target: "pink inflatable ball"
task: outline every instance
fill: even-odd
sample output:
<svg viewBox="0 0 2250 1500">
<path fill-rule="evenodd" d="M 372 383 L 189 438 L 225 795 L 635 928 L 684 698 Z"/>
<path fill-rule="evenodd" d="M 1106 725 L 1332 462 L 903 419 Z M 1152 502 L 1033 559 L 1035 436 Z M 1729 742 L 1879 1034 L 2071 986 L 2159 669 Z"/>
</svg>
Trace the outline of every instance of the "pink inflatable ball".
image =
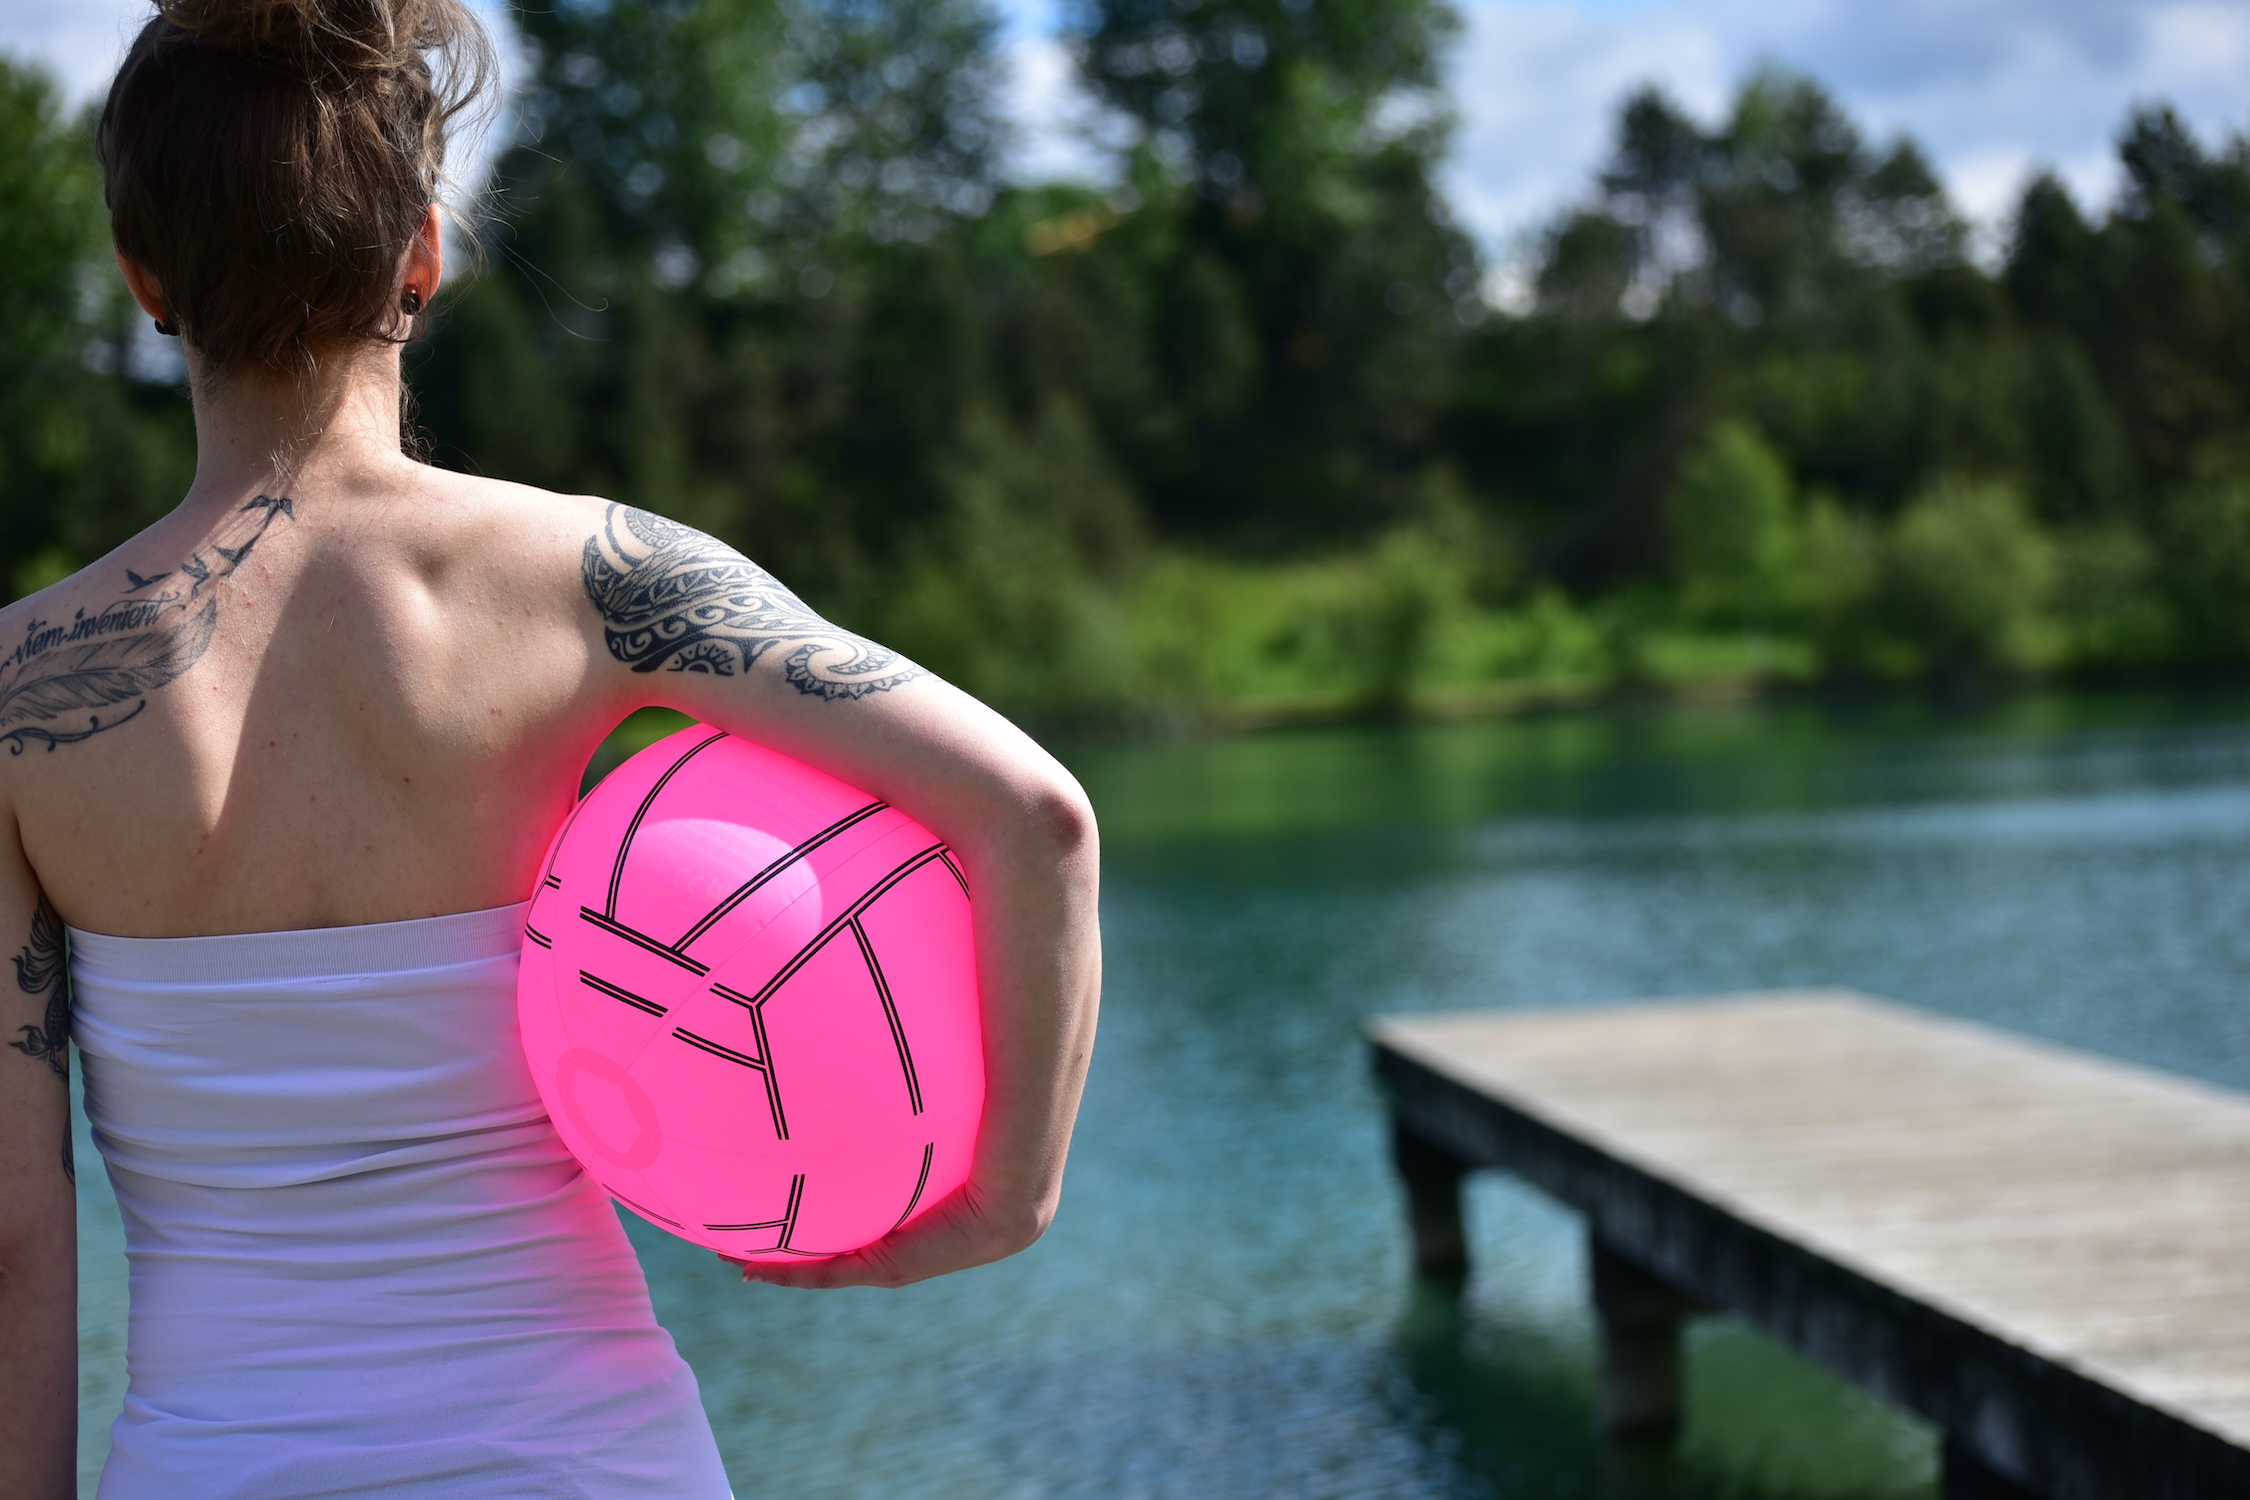
<svg viewBox="0 0 2250 1500">
<path fill-rule="evenodd" d="M 908 816 L 787 756 L 697 725 L 637 754 L 597 785 L 556 834 L 527 921 L 519 993 L 522 1038 L 533 1075 L 561 1137 L 594 1178 L 625 1207 L 683 1238 L 741 1260 L 819 1259 L 859 1249 L 925 1212 L 967 1179 L 984 1101 L 982 1038 L 967 885 L 945 845 Z"/>
</svg>

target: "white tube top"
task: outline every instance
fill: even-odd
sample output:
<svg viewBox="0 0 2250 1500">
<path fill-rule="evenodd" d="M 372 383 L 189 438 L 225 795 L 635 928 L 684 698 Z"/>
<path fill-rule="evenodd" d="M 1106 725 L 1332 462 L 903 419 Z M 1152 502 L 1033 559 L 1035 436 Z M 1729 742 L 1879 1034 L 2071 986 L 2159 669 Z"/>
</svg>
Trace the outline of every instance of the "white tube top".
<svg viewBox="0 0 2250 1500">
<path fill-rule="evenodd" d="M 355 1495 L 483 1500 L 728 1500 L 728 1488 L 693 1376 L 653 1316 L 642 1272 L 608 1201 L 557 1139 L 522 1060 L 514 995 L 524 906 L 362 927 L 177 939 L 130 939 L 71 931 L 75 1037 L 84 1060 L 86 1107 L 123 1216 L 130 1266 L 128 1389 L 99 1491 L 101 1500 L 274 1500 Z"/>
</svg>

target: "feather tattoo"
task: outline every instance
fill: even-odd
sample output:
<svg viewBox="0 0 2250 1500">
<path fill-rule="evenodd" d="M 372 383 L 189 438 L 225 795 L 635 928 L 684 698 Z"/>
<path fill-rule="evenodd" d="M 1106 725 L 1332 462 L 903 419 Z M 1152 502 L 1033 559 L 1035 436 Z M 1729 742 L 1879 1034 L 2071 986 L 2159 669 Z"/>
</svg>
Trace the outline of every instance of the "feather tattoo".
<svg viewBox="0 0 2250 1500">
<path fill-rule="evenodd" d="M 235 572 L 278 517 L 294 517 L 291 498 L 258 496 L 237 514 L 255 514 L 233 545 L 211 544 L 224 565 L 215 571 L 196 553 L 171 572 L 145 577 L 128 568 L 126 594 L 90 614 L 80 608 L 68 624 L 35 617 L 26 623 L 24 637 L 0 661 L 0 738 L 16 756 L 32 743 L 54 748 L 79 742 L 131 720 L 145 708 L 149 697 L 183 675 L 204 655 L 216 633 L 220 595 L 214 584 Z M 144 593 L 176 574 L 184 581 L 160 592 Z"/>
</svg>

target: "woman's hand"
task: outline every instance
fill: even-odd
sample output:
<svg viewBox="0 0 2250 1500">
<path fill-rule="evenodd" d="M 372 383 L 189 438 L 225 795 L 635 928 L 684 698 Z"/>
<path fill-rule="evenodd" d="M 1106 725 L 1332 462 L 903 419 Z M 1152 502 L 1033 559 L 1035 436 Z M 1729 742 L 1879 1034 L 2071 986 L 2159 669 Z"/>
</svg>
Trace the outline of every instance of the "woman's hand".
<svg viewBox="0 0 2250 1500">
<path fill-rule="evenodd" d="M 805 1289 L 830 1289 L 861 1286 L 895 1288 L 1003 1259 L 1031 1245 L 1045 1228 L 1045 1221 L 1020 1217 L 1003 1219 L 972 1184 L 967 1184 L 911 1224 L 858 1251 L 826 1260 L 778 1263 L 741 1261 L 721 1255 L 728 1264 L 739 1267 L 744 1281 Z"/>
</svg>

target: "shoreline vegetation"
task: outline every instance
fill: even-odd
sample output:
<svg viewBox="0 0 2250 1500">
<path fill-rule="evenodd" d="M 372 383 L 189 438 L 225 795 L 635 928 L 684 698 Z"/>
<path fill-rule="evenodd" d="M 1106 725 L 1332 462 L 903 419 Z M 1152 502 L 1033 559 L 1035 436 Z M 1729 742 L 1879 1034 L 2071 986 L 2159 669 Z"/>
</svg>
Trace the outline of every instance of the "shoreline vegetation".
<svg viewBox="0 0 2250 1500">
<path fill-rule="evenodd" d="M 1464 233 L 1436 185 L 1451 128 L 1442 67 L 1459 22 L 1441 0 L 1089 0 L 1067 22 L 1073 65 L 1116 124 L 1107 184 L 1025 183 L 1008 176 L 999 19 L 983 0 L 615 0 L 512 13 L 526 66 L 465 260 L 408 360 L 411 434 L 432 462 L 641 506 L 708 531 L 762 562 L 824 613 L 907 654 L 1045 734 L 1115 737 L 1337 721 L 1466 717 L 1647 697 L 1745 697 L 1854 686 L 2222 675 L 2250 666 L 2250 137 L 2205 142 L 2159 103 L 2121 122 L 2116 201 L 2090 209 L 2037 173 L 1984 252 L 1912 139 L 1870 140 L 1814 79 L 1767 66 L 1709 120 L 1646 88 L 1619 101 L 1609 160 L 1504 266 Z M 192 430 L 176 359 L 115 285 L 87 131 L 34 69 L 0 67 L 0 581 L 16 598 L 78 569 L 170 508 L 192 471 Z"/>
</svg>

